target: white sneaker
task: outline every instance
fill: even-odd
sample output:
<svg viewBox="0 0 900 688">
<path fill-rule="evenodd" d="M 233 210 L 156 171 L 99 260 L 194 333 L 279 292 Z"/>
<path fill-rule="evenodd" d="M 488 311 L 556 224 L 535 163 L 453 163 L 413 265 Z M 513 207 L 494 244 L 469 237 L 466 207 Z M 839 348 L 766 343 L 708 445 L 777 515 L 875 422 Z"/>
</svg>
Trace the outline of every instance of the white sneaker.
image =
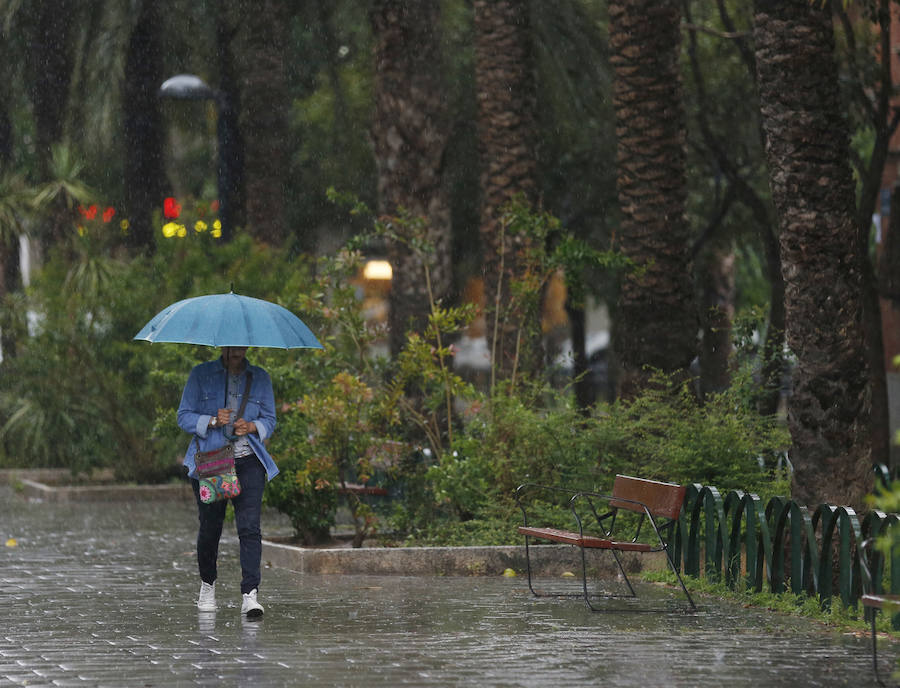
<svg viewBox="0 0 900 688">
<path fill-rule="evenodd" d="M 208 612 L 212 612 L 216 611 L 215 591 L 215 581 L 211 584 L 202 581 L 199 596 L 197 602 L 197 608 L 201 611 Z"/>
<path fill-rule="evenodd" d="M 250 592 L 243 594 L 243 598 L 241 610 L 242 615 L 245 615 L 249 618 L 257 618 L 263 616 L 264 608 L 257 600 L 257 589 L 255 589 Z"/>
</svg>

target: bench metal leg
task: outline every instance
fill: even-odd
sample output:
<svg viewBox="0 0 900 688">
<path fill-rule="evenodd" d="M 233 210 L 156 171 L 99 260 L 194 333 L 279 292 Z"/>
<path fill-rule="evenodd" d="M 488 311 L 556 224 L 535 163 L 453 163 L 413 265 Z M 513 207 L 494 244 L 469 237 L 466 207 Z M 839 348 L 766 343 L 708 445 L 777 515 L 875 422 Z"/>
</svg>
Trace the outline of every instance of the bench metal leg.
<svg viewBox="0 0 900 688">
<path fill-rule="evenodd" d="M 687 589 L 679 572 L 669 553 L 668 546 L 664 546 L 664 550 L 667 560 L 681 587 L 690 604 L 693 611 L 696 611 L 697 608 L 690 594 Z"/>
<path fill-rule="evenodd" d="M 627 575 L 620 559 L 619 554 L 616 550 L 610 550 L 614 558 L 626 584 L 630 592 L 630 597 L 637 597 L 636 591 L 634 589 Z"/>
<path fill-rule="evenodd" d="M 877 638 L 876 625 L 877 609 L 872 607 L 869 611 L 871 619 L 872 650 L 873 668 L 876 680 L 880 686 L 886 686 L 879 673 L 877 654 Z"/>
<path fill-rule="evenodd" d="M 534 596 L 539 596 L 537 592 L 534 589 L 532 582 L 532 572 L 531 568 L 530 559 L 529 536 L 525 535 L 526 567 L 529 588 Z"/>
<path fill-rule="evenodd" d="M 533 586 L 532 569 L 530 561 L 530 557 L 529 536 L 525 536 L 526 565 L 526 569 L 528 580 L 528 585 L 530 590 L 535 597 L 577 597 L 581 595 L 581 593 L 553 593 L 543 594 L 537 591 Z M 584 587 L 586 595 L 586 583 Z"/>
<path fill-rule="evenodd" d="M 582 569 L 583 594 L 585 601 L 590 609 L 594 612 L 605 611 L 601 608 L 595 607 L 590 600 L 590 595 L 587 588 L 586 563 L 586 548 L 581 547 Z M 615 559 L 621 573 L 628 588 L 630 593 L 629 597 L 637 597 L 636 593 L 628 578 L 617 552 L 614 550 L 609 550 Z M 615 597 L 611 595 L 603 597 Z"/>
</svg>

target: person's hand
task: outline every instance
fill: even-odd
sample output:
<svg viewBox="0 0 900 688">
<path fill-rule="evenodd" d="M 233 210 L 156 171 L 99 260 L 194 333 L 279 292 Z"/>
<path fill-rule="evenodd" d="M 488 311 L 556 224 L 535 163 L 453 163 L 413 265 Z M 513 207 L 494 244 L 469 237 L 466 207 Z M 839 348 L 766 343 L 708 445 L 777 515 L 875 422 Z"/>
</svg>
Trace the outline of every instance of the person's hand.
<svg viewBox="0 0 900 688">
<path fill-rule="evenodd" d="M 234 432 L 236 436 L 241 436 L 253 433 L 257 430 L 254 422 L 248 422 L 241 418 L 234 422 Z"/>
<path fill-rule="evenodd" d="M 217 410 L 217 425 L 220 427 L 227 425 L 231 422 L 231 415 L 232 411 L 230 409 L 222 408 Z"/>
</svg>

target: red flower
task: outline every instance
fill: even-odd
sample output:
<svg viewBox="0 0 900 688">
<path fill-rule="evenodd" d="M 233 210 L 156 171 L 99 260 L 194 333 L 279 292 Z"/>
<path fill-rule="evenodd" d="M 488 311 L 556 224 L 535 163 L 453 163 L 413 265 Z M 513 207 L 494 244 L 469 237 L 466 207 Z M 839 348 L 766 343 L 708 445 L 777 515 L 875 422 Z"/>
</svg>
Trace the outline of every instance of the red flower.
<svg viewBox="0 0 900 688">
<path fill-rule="evenodd" d="M 167 197 L 164 201 L 164 217 L 168 219 L 174 219 L 179 217 L 181 211 L 181 207 L 173 197 Z"/>
<path fill-rule="evenodd" d="M 96 204 L 93 204 L 87 208 L 83 213 L 86 219 L 93 220 L 96 216 L 98 208 Z"/>
<path fill-rule="evenodd" d="M 210 204 L 210 211 L 214 213 L 218 212 L 220 205 L 219 201 L 217 200 L 213 200 Z"/>
<path fill-rule="evenodd" d="M 108 223 L 112 219 L 116 212 L 113 207 L 107 207 L 103 213 L 102 218 L 104 223 Z"/>
</svg>

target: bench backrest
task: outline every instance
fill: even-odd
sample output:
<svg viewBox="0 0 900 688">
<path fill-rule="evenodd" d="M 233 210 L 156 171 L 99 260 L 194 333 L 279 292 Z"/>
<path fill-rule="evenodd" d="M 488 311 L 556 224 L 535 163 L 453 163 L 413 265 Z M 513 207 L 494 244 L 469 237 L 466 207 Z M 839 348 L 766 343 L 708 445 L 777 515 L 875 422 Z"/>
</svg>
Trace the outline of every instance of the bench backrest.
<svg viewBox="0 0 900 688">
<path fill-rule="evenodd" d="M 686 492 L 686 486 L 638 478 L 622 475 L 616 475 L 613 491 L 613 497 L 610 501 L 610 506 L 642 513 L 643 509 L 640 505 L 614 499 L 617 497 L 638 502 L 645 504 L 652 515 L 673 519 L 678 518 Z"/>
</svg>

